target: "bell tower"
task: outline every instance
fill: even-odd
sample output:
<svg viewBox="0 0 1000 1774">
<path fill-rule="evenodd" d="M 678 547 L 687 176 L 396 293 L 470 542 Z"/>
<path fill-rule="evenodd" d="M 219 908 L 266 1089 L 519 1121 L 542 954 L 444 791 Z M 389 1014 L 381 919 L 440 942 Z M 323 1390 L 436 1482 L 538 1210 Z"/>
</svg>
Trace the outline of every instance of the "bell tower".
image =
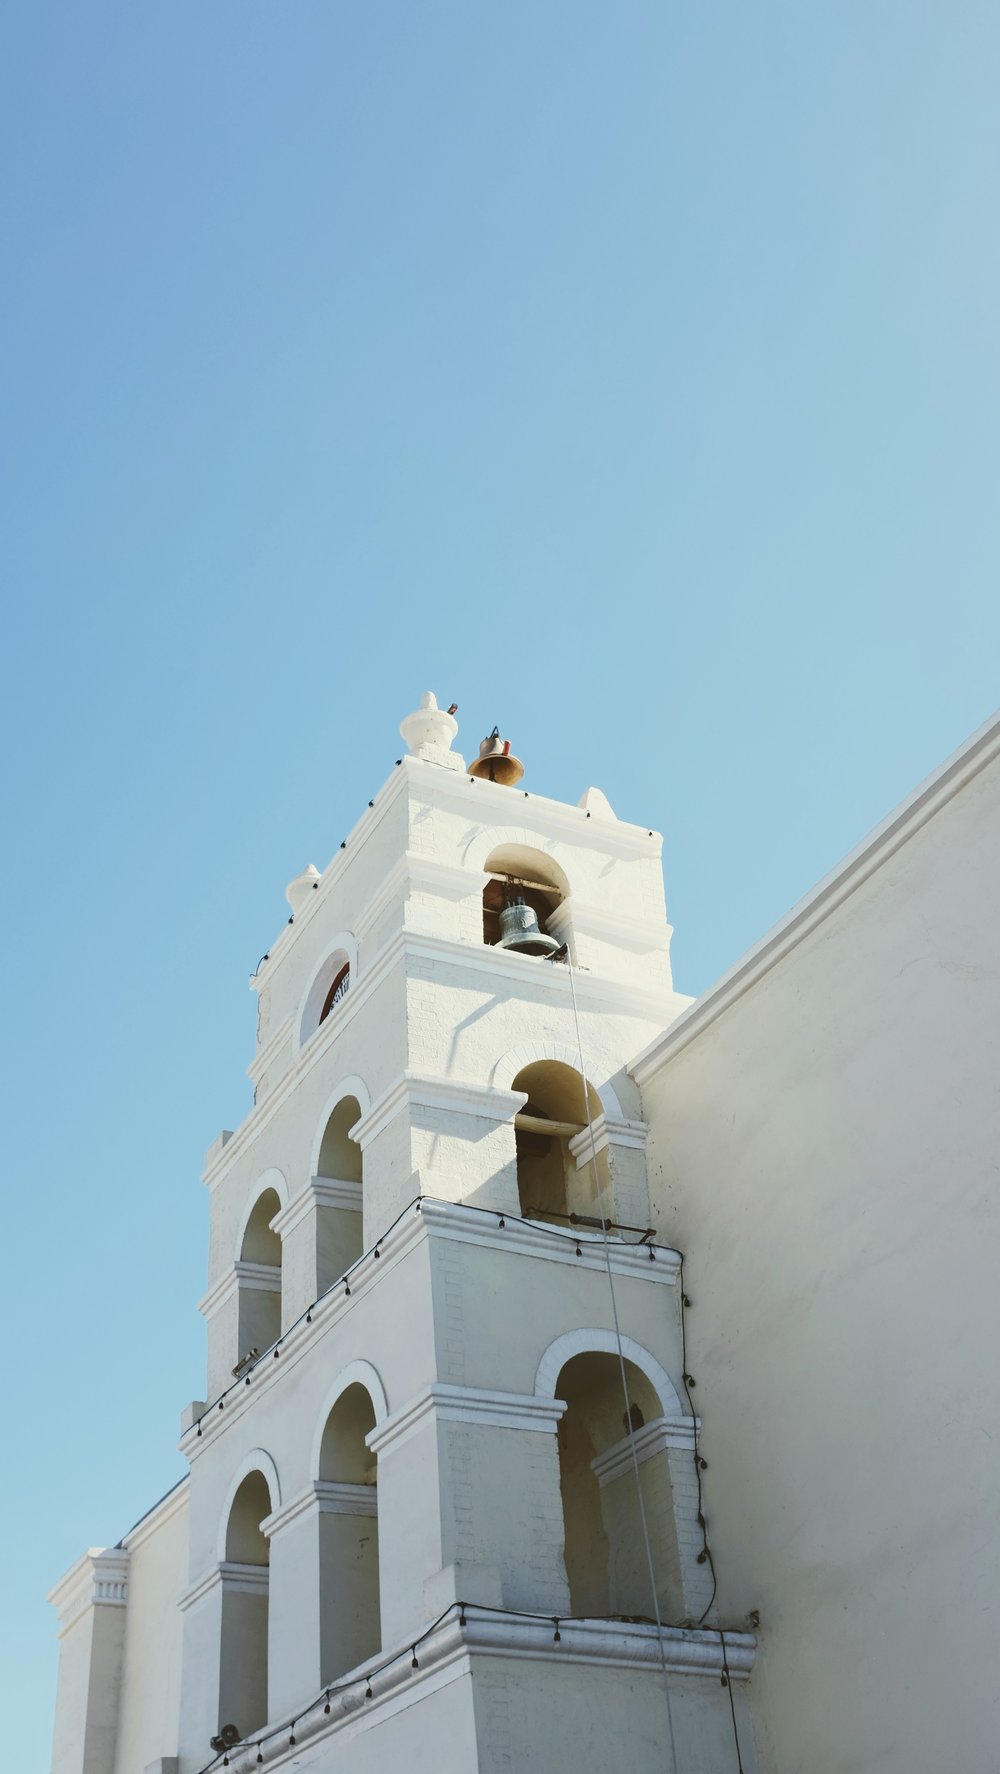
<svg viewBox="0 0 1000 1774">
<path fill-rule="evenodd" d="M 641 1098 L 628 1064 L 687 1003 L 673 992 L 658 836 L 620 821 L 597 789 L 566 806 L 523 787 L 524 768 L 495 730 L 469 769 L 454 747 L 458 722 L 428 694 L 400 728 L 407 749 L 323 873 L 310 865 L 286 889 L 291 915 L 251 980 L 259 1005 L 251 1113 L 209 1149 L 205 1172 L 210 1202 L 207 1396 L 186 1411 L 182 1445 L 190 1463 L 189 1569 L 184 1593 L 178 1774 L 226 1765 L 244 1774 L 271 1766 L 371 1774 L 393 1769 L 566 1771 L 692 1769 L 731 1774 L 736 1715 L 748 1774 L 750 1747 L 741 1687 L 753 1657 L 752 1638 L 718 1629 L 699 1521 L 695 1420 L 685 1391 L 677 1257 L 651 1230 Z"/>
</svg>

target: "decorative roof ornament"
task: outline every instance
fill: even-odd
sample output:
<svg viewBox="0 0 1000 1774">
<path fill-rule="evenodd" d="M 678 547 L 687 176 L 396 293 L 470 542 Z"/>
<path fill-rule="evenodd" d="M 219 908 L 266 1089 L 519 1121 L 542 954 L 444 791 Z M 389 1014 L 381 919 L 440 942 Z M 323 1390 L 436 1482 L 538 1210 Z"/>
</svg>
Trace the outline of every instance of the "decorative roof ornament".
<svg viewBox="0 0 1000 1774">
<path fill-rule="evenodd" d="M 419 708 L 405 717 L 400 725 L 400 732 L 411 754 L 453 768 L 463 768 L 463 760 L 451 752 L 451 745 L 458 732 L 458 724 L 454 717 L 458 705 L 453 703 L 447 711 L 439 709 L 435 694 L 429 691 L 422 696 Z"/>
<path fill-rule="evenodd" d="M 305 870 L 288 883 L 284 893 L 293 915 L 306 903 L 311 893 L 321 878 L 320 871 L 311 862 Z"/>
</svg>

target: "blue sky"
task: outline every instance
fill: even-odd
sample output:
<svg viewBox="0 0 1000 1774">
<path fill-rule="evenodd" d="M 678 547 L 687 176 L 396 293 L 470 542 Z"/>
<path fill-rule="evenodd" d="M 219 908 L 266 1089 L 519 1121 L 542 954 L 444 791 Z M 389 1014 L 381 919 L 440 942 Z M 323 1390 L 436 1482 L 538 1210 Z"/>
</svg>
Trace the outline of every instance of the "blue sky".
<svg viewBox="0 0 1000 1774">
<path fill-rule="evenodd" d="M 56 1641 L 43 1593 L 87 1544 L 112 1543 L 179 1472 L 177 1415 L 201 1387 L 207 1204 L 198 1179 L 204 1148 L 247 1113 L 254 1018 L 246 976 L 285 918 L 284 883 L 310 859 L 323 866 L 398 756 L 397 723 L 427 686 L 459 704 L 466 753 L 498 721 L 528 765 L 530 787 L 572 801 L 594 781 L 624 816 L 663 829 L 678 988 L 700 992 L 990 712 L 997 698 L 1000 12 L 990 0 L 668 3 L 510 0 L 504 5 L 215 1 L 207 6 L 8 0 L 0 30 L 0 126 L 6 249 L 2 282 L 4 679 L 5 1168 L 12 1332 L 4 1367 L 7 1673 L 13 1683 L 7 1758 L 23 1774 L 47 1769 Z"/>
</svg>

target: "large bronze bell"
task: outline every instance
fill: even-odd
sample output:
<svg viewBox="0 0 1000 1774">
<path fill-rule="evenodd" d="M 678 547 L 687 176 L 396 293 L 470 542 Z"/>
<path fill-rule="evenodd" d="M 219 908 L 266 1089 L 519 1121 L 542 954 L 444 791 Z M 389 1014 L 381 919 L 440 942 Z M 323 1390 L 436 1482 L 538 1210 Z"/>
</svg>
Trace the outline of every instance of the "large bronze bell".
<svg viewBox="0 0 1000 1774">
<path fill-rule="evenodd" d="M 497 945 L 515 952 L 539 956 L 549 956 L 559 951 L 562 945 L 552 937 L 541 930 L 535 910 L 526 904 L 522 893 L 515 890 L 509 896 L 499 916 L 500 934 Z"/>
<path fill-rule="evenodd" d="M 474 777 L 491 781 L 507 786 L 514 786 L 524 775 L 524 765 L 511 753 L 510 742 L 502 739 L 497 727 L 480 744 L 479 757 L 468 766 L 468 773 Z"/>
</svg>

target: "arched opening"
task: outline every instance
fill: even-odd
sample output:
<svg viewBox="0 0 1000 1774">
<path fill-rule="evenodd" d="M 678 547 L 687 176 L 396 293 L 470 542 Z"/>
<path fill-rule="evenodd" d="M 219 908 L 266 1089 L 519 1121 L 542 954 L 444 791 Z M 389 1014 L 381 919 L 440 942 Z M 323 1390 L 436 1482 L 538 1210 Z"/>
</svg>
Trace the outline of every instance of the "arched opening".
<svg viewBox="0 0 1000 1774">
<path fill-rule="evenodd" d="M 375 1409 L 366 1387 L 357 1381 L 346 1388 L 332 1408 L 323 1432 L 320 1454 L 319 1498 L 321 1681 L 332 1682 L 377 1652 L 381 1648 L 376 1461 L 365 1440 L 376 1424 Z"/>
<path fill-rule="evenodd" d="M 227 1526 L 222 1583 L 223 1589 L 219 1705 L 219 1726 L 234 1724 L 243 1738 L 266 1723 L 268 1715 L 268 1580 L 269 1544 L 260 1524 L 273 1509 L 267 1481 L 258 1469 L 244 1477 L 232 1502 Z"/>
<path fill-rule="evenodd" d="M 347 994 L 350 984 L 350 967 L 348 962 L 344 962 L 337 972 L 326 994 L 320 1011 L 319 1022 L 324 1022 L 336 1006 Z"/>
<path fill-rule="evenodd" d="M 573 1614 L 655 1618 L 630 1439 L 637 1430 L 662 1418 L 662 1405 L 646 1374 L 626 1359 L 627 1403 L 617 1354 L 590 1351 L 573 1357 L 562 1367 L 556 1393 L 568 1406 L 558 1428 L 560 1478 L 565 1534 L 564 1556 Z M 680 1572 L 668 1459 L 665 1448 L 638 1464 L 661 1618 L 675 1619 L 681 1610 Z M 611 1450 L 618 1450 L 621 1458 L 608 1458 Z"/>
<path fill-rule="evenodd" d="M 361 1118 L 362 1110 L 357 1097 L 348 1094 L 338 1103 L 330 1115 L 323 1134 L 318 1159 L 318 1177 L 323 1183 L 338 1185 L 320 1192 L 317 1208 L 316 1256 L 318 1293 L 324 1292 L 361 1256 L 363 1247 L 362 1194 L 363 1158 L 361 1147 L 349 1132 Z"/>
<path fill-rule="evenodd" d="M 604 1112 L 596 1091 L 575 1069 L 562 1061 L 544 1060 L 525 1066 L 514 1078 L 511 1089 L 526 1092 L 528 1100 L 515 1117 L 518 1190 L 522 1213 L 528 1218 L 567 1218 L 571 1213 L 600 1219 L 603 1199 L 605 1216 L 610 1217 L 610 1195 L 605 1193 L 609 1180 L 607 1150 L 597 1153 L 596 1173 L 586 1133 L 587 1107 L 592 1121 Z"/>
<path fill-rule="evenodd" d="M 487 857 L 484 867 L 489 876 L 483 892 L 483 934 L 486 945 L 496 945 L 501 937 L 500 914 L 513 893 L 518 892 L 537 917 L 540 928 L 562 942 L 569 938 L 563 921 L 555 919 L 556 928 L 549 931 L 549 924 L 568 894 L 568 881 L 562 870 L 544 852 L 512 843 L 496 849 Z"/>
<path fill-rule="evenodd" d="M 275 1189 L 268 1186 L 259 1196 L 246 1223 L 241 1245 L 237 1269 L 238 1283 L 238 1358 L 234 1371 L 240 1371 L 275 1341 L 281 1330 L 281 1272 L 282 1250 L 281 1240 L 270 1223 L 281 1212 L 281 1201 Z"/>
<path fill-rule="evenodd" d="M 352 932 L 342 930 L 312 976 L 299 1013 L 295 1046 L 300 1047 L 313 1037 L 320 1026 L 336 1014 L 350 990 L 357 976 L 357 945 Z"/>
</svg>

